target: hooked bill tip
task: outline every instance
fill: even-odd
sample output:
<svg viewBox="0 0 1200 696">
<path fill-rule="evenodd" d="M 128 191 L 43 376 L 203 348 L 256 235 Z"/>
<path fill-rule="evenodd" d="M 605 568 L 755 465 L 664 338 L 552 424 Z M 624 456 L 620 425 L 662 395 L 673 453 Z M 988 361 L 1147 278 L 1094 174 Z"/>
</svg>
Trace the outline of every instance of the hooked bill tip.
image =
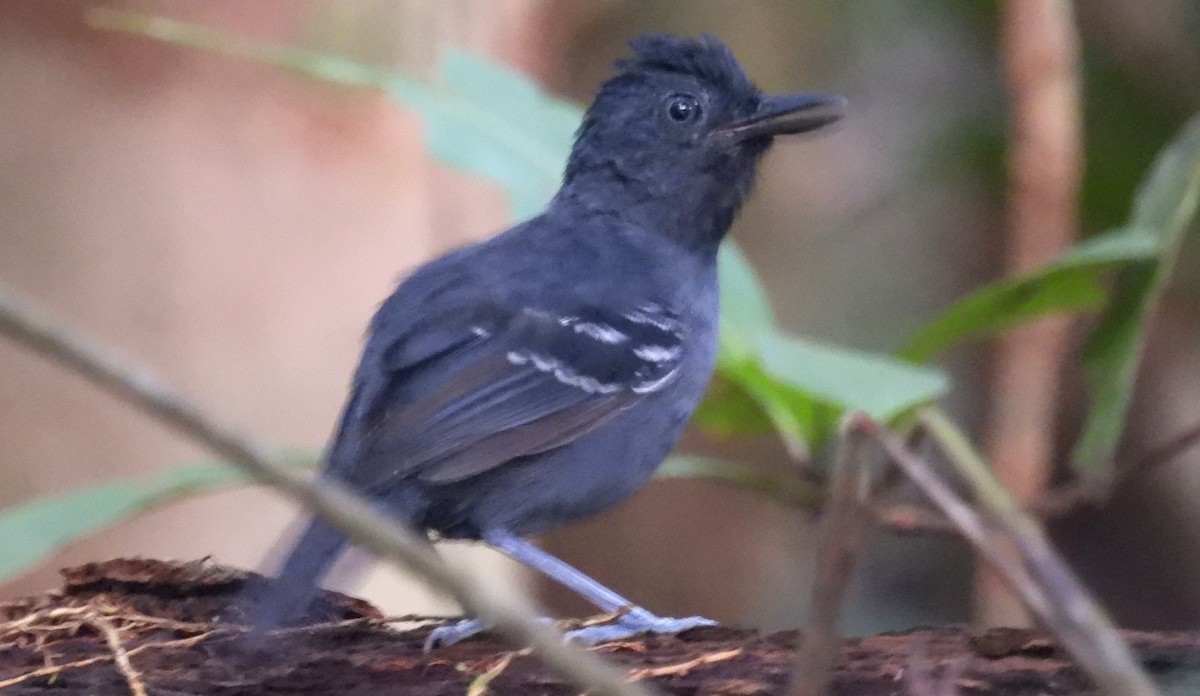
<svg viewBox="0 0 1200 696">
<path fill-rule="evenodd" d="M 847 100 L 840 95 L 821 93 L 797 93 L 780 95 L 764 95 L 757 110 L 753 115 L 720 128 L 719 132 L 734 136 L 739 140 L 810 132 L 829 125 L 839 120 L 845 115 Z"/>
</svg>

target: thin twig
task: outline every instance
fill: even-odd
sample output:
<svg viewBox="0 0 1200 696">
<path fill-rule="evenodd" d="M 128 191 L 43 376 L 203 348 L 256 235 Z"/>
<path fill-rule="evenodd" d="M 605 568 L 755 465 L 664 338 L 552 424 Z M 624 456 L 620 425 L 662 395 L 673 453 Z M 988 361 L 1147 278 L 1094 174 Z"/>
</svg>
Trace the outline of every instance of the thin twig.
<svg viewBox="0 0 1200 696">
<path fill-rule="evenodd" d="M 151 616 L 122 608 L 118 610 L 97 603 L 93 600 L 81 606 L 47 608 L 33 611 L 19 618 L 0 623 L 0 637 L 33 633 L 46 663 L 42 668 L 18 675 L 0 683 L 0 688 L 40 677 L 52 677 L 67 671 L 110 661 L 114 662 L 135 696 L 146 696 L 147 690 L 131 662 L 132 657 L 150 650 L 191 647 L 211 638 L 243 634 L 253 628 L 229 623 L 216 629 L 204 622 L 185 622 L 167 618 Z M 106 642 L 110 653 L 69 663 L 54 665 L 48 654 L 43 648 L 45 636 L 53 632 L 73 632 L 83 625 L 91 626 Z M 326 629 L 336 629 L 359 625 L 384 625 L 401 622 L 426 622 L 446 618 L 417 615 L 404 615 L 375 618 L 368 617 L 272 630 L 269 635 L 276 636 L 300 632 L 310 633 Z M 126 648 L 121 638 L 122 631 L 134 634 L 143 629 L 163 629 L 195 635 L 180 639 L 146 642 L 132 648 Z"/>
<path fill-rule="evenodd" d="M 1200 444 L 1200 422 L 1192 426 L 1165 443 L 1154 448 L 1149 452 L 1135 459 L 1134 463 L 1126 469 L 1130 474 L 1134 474 L 1149 470 L 1170 462 Z"/>
<path fill-rule="evenodd" d="M 1107 615 L 1050 544 L 1038 522 L 1025 513 L 1017 502 L 992 474 L 988 466 L 956 427 L 938 411 L 927 408 L 920 413 L 920 423 L 927 428 L 947 458 L 970 484 L 976 503 L 986 516 L 989 528 L 997 531 L 972 540 L 978 551 L 990 561 L 1008 583 L 1010 589 L 1024 600 L 1027 606 L 1072 655 L 1101 691 L 1110 696 L 1155 696 L 1158 692 L 1121 637 Z M 918 473 L 923 481 L 937 478 L 920 459 L 905 451 L 897 439 L 881 428 L 875 428 L 876 436 L 896 463 L 911 474 Z M 957 525 L 963 504 L 949 507 L 938 505 Z M 982 524 L 975 512 L 969 509 L 974 527 Z M 948 495 L 958 498 L 946 488 L 935 501 Z"/>
<path fill-rule="evenodd" d="M 120 631 L 105 615 L 105 608 L 91 603 L 78 607 L 65 607 L 34 611 L 23 617 L 0 624 L 0 636 L 18 633 L 33 633 L 37 635 L 39 646 L 47 632 L 59 630 L 75 631 L 80 625 L 88 625 L 103 638 L 109 650 L 109 654 L 90 659 L 59 665 L 50 664 L 47 653 L 43 652 L 47 663 L 43 668 L 0 682 L 0 688 L 41 676 L 52 676 L 67 670 L 111 660 L 126 682 L 132 696 L 147 696 L 147 692 L 139 674 L 132 665 L 130 658 L 135 652 L 152 647 L 152 644 L 143 645 L 136 651 L 127 650 L 120 636 Z M 41 623 L 58 621 L 66 618 L 73 619 L 68 623 Z"/>
<path fill-rule="evenodd" d="M 816 577 L 808 619 L 802 631 L 801 644 L 796 656 L 789 693 L 793 696 L 822 696 L 827 693 L 836 663 L 840 643 L 837 623 L 861 540 L 863 528 L 862 495 L 863 468 L 862 453 L 864 441 L 863 431 L 854 421 L 858 416 L 852 413 L 842 425 L 838 454 L 833 468 L 827 507 L 820 531 L 820 539 L 816 564 Z"/>
<path fill-rule="evenodd" d="M 80 607 L 60 607 L 49 610 L 36 611 L 20 618 L 5 622 L 0 624 L 0 636 L 22 632 L 41 621 L 52 621 L 66 617 L 81 618 L 94 609 L 90 606 Z"/>
<path fill-rule="evenodd" d="M 1107 491 L 1132 478 L 1146 475 L 1171 462 L 1189 450 L 1200 444 L 1200 423 L 1196 423 L 1168 441 L 1133 459 L 1133 463 L 1127 465 L 1115 467 L 1113 481 Z M 1033 513 L 1044 519 L 1062 516 L 1084 504 L 1098 500 L 1096 486 L 1083 482 L 1066 484 L 1048 492 L 1029 506 Z"/>
<path fill-rule="evenodd" d="M 986 520 L 950 488 L 927 462 L 908 451 L 897 437 L 864 416 L 853 423 L 883 447 L 885 452 L 1007 582 L 1032 611 L 1076 659 L 1081 667 L 1107 695 L 1115 696 L 1156 696 L 1157 692 L 1102 611 L 1046 541 L 1039 526 L 1025 514 L 991 476 L 987 468 L 957 431 L 935 413 L 922 413 L 922 423 L 974 486 L 977 498 L 989 515 Z"/>
<path fill-rule="evenodd" d="M 54 676 L 64 672 L 106 662 L 114 659 L 112 654 L 103 654 L 89 658 L 57 665 L 49 665 L 23 673 L 11 678 L 0 681 L 0 690 L 37 678 Z"/>
<path fill-rule="evenodd" d="M 72 662 L 55 665 L 49 664 L 39 669 L 24 673 L 0 682 L 0 690 L 35 678 L 55 676 L 64 672 L 116 660 L 116 655 L 112 652 Z M 125 654 L 129 658 L 151 650 L 191 647 L 210 638 L 217 633 L 216 629 L 207 632 L 186 638 L 165 641 L 149 642 L 127 650 Z"/>
<path fill-rule="evenodd" d="M 515 658 L 525 656 L 530 652 L 527 648 L 523 650 L 506 652 L 489 668 L 474 678 L 468 686 L 465 696 L 484 696 L 490 692 L 489 688 L 492 681 L 506 670 Z"/>
<path fill-rule="evenodd" d="M 1009 184 L 1005 271 L 1014 275 L 1045 265 L 1071 246 L 1077 237 L 1078 195 L 1082 164 L 1079 50 L 1070 0 L 1007 0 L 1003 5 L 1003 54 L 1006 82 L 1011 97 L 1012 123 L 1009 151 Z M 1010 329 L 998 338 L 992 366 L 991 395 L 984 448 L 998 478 L 1023 505 L 1040 497 L 1049 481 L 1054 451 L 1062 365 L 1066 359 L 1071 318 L 1054 315 Z M 1019 625 L 1029 621 L 1019 601 L 984 567 L 977 574 L 976 620 L 988 625 Z"/>
<path fill-rule="evenodd" d="M 957 529 L 943 516 L 935 512 L 918 506 L 905 504 L 873 504 L 867 508 L 877 525 L 895 534 L 920 534 L 957 535 Z M 1116 467 L 1113 488 L 1138 476 L 1144 476 L 1169 463 L 1200 444 L 1200 422 L 1144 454 L 1133 458 L 1133 463 Z M 1084 505 L 1101 503 L 1095 487 L 1086 483 L 1064 483 L 1049 490 L 1025 505 L 1025 512 L 1041 520 L 1049 520 L 1067 515 Z"/>
<path fill-rule="evenodd" d="M 621 674 L 597 657 L 564 642 L 559 634 L 538 622 L 527 600 L 502 595 L 480 578 L 449 567 L 412 528 L 379 515 L 368 503 L 335 482 L 323 482 L 319 487 L 272 455 L 269 449 L 229 429 L 186 400 L 151 373 L 90 340 L 38 309 L 6 287 L 0 284 L 0 332 L 71 369 L 93 383 L 137 407 L 155 419 L 211 449 L 260 482 L 265 483 L 320 516 L 354 542 L 392 563 L 409 569 L 434 586 L 455 596 L 463 605 L 518 646 L 530 645 L 547 665 L 571 683 L 594 693 L 627 696 L 648 694 L 644 686 L 625 682 Z"/>
<path fill-rule="evenodd" d="M 985 520 L 965 501 L 959 497 L 932 467 L 923 459 L 909 452 L 897 438 L 883 427 L 864 417 L 855 422 L 866 435 L 880 444 L 889 457 L 930 500 L 955 527 L 959 533 L 1007 577 L 1013 579 L 1013 584 L 1029 592 L 1024 598 L 1037 614 L 1050 612 L 1047 601 L 1023 566 L 995 539 Z"/>
<path fill-rule="evenodd" d="M 743 648 L 739 647 L 713 653 L 703 654 L 691 660 L 678 663 L 654 667 L 638 668 L 629 671 L 628 677 L 634 681 L 669 676 L 684 676 L 696 668 L 736 658 L 743 653 Z"/>
<path fill-rule="evenodd" d="M 103 637 L 112 655 L 114 663 L 128 686 L 132 696 L 147 696 L 146 688 L 140 676 L 133 666 L 128 652 L 124 645 L 116 628 L 104 617 L 98 612 L 93 612 L 86 619 Z"/>
</svg>

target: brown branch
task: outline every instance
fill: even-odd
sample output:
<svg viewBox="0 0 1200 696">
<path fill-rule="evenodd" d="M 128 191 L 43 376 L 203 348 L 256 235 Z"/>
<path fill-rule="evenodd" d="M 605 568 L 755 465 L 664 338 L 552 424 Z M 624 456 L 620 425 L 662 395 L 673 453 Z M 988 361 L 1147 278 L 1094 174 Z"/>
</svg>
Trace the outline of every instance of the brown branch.
<svg viewBox="0 0 1200 696">
<path fill-rule="evenodd" d="M 822 696 L 828 692 L 839 651 L 838 619 L 859 548 L 863 529 L 862 498 L 863 467 L 862 452 L 864 441 L 862 428 L 853 420 L 858 417 L 852 413 L 842 425 L 837 458 L 834 464 L 828 501 L 820 531 L 815 583 L 808 619 L 802 631 L 802 642 L 795 661 L 789 693 L 793 696 Z"/>
<path fill-rule="evenodd" d="M 1200 422 L 1192 426 L 1165 443 L 1153 449 L 1149 452 L 1135 459 L 1135 463 L 1128 468 L 1130 473 L 1137 473 L 1152 469 L 1172 461 L 1194 447 L 1200 445 Z"/>
<path fill-rule="evenodd" d="M 1048 542 L 1039 524 L 1023 511 L 1012 496 L 995 479 L 986 465 L 956 428 L 935 411 L 927 410 L 920 414 L 919 426 L 926 429 L 954 467 L 969 483 L 979 511 L 957 494 L 924 459 L 913 454 L 899 438 L 864 415 L 851 415 L 846 425 L 879 443 L 895 465 L 913 482 L 990 566 L 1074 658 L 1102 692 L 1114 696 L 1155 696 L 1157 691 L 1102 610 Z"/>
<path fill-rule="evenodd" d="M 1077 235 L 1078 191 L 1082 164 L 1078 44 L 1070 0 L 1007 0 L 1003 7 L 1003 53 L 1006 81 L 1012 102 L 1012 127 L 1009 157 L 1009 197 L 1005 271 L 1012 275 L 1046 264 L 1072 245 Z M 992 366 L 991 397 L 984 447 L 999 479 L 1023 504 L 1038 498 L 1049 481 L 1053 459 L 1061 372 L 1068 348 L 1069 318 L 1050 317 L 1012 329 L 999 338 Z M 977 620 L 987 625 L 1019 625 L 1028 620 L 1018 601 L 984 568 L 977 577 Z"/>
<path fill-rule="evenodd" d="M 187 401 L 151 373 L 87 339 L 0 284 L 0 333 L 62 364 L 94 384 L 133 405 L 160 422 L 206 446 L 255 479 L 266 484 L 325 519 L 355 543 L 370 550 L 383 559 L 413 571 L 435 587 L 451 594 L 478 617 L 495 626 L 497 631 L 520 646 L 531 645 L 543 661 L 570 682 L 595 693 L 627 696 L 648 694 L 644 686 L 626 682 L 622 675 L 597 657 L 564 642 L 559 634 L 537 621 L 529 602 L 500 594 L 481 578 L 449 567 L 416 531 L 377 514 L 371 506 L 344 487 L 327 481 L 319 487 L 271 454 L 267 448 L 237 433 Z"/>
<path fill-rule="evenodd" d="M 875 503 L 867 506 L 866 510 L 876 526 L 898 535 L 958 535 L 958 531 L 952 523 L 936 511 L 921 506 L 909 504 L 885 504 Z M 1114 487 L 1137 477 L 1146 475 L 1170 463 L 1188 451 L 1200 445 L 1200 423 L 1196 423 L 1165 443 L 1134 459 L 1133 464 L 1116 468 Z M 1097 498 L 1095 487 L 1080 483 L 1065 483 L 1048 490 L 1023 506 L 1027 513 L 1043 521 L 1065 516 L 1085 505 L 1103 503 Z M 906 446 L 910 452 L 913 446 Z"/>
<path fill-rule="evenodd" d="M 964 527 L 963 504 L 944 506 L 947 495 L 958 499 L 919 458 L 904 450 L 899 440 L 881 428 L 876 429 L 881 442 L 895 462 L 911 475 L 918 474 L 924 490 L 963 531 L 985 524 L 986 536 L 968 535 L 978 552 L 992 564 L 1010 589 L 1073 656 L 1102 692 L 1111 696 L 1152 696 L 1158 693 L 1118 633 L 1111 620 L 1049 542 L 1039 523 L 1023 511 L 1017 501 L 992 474 L 988 466 L 958 429 L 937 410 L 925 409 L 918 417 L 955 469 L 969 484 L 977 507 L 984 513 L 985 519 L 969 508 L 970 526 Z"/>
<path fill-rule="evenodd" d="M 1166 442 L 1144 454 L 1133 458 L 1133 463 L 1116 467 L 1111 487 L 1106 487 L 1106 492 L 1134 478 L 1148 475 L 1160 467 L 1170 463 L 1191 449 L 1200 445 L 1200 423 L 1197 423 Z M 1042 519 L 1050 519 L 1066 515 L 1083 505 L 1099 503 L 1096 487 L 1085 483 L 1067 483 L 1046 492 L 1026 506 L 1031 513 Z"/>
<path fill-rule="evenodd" d="M 666 676 L 680 676 L 685 675 L 697 668 L 724 661 L 733 659 L 743 654 L 744 648 L 739 647 L 701 655 L 694 659 L 683 662 L 649 668 L 641 668 L 632 670 L 627 674 L 631 680 L 642 680 L 652 678 L 658 678 Z"/>
<path fill-rule="evenodd" d="M 132 696 L 147 696 L 146 688 L 140 676 L 133 666 L 128 651 L 125 647 L 116 628 L 107 619 L 97 612 L 93 612 L 86 616 L 85 621 L 99 632 L 105 640 L 118 671 L 126 682 Z"/>
</svg>

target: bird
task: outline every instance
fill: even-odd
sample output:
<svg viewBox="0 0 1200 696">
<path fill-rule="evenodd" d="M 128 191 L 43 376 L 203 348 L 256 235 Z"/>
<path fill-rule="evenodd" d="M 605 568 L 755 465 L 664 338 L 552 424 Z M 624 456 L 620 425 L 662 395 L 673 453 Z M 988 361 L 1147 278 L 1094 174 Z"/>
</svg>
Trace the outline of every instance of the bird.
<svg viewBox="0 0 1200 696">
<path fill-rule="evenodd" d="M 709 34 L 694 38 L 655 33 L 639 36 L 597 92 L 576 133 L 559 189 L 541 213 L 479 243 L 456 249 L 414 270 L 379 306 L 369 326 L 351 388 L 326 452 L 320 478 L 339 482 L 431 540 L 479 540 L 581 595 L 614 621 L 569 631 L 567 638 L 591 644 L 646 633 L 673 633 L 714 623 L 704 617 L 663 618 L 633 603 L 526 539 L 610 508 L 640 489 L 676 444 L 715 371 L 718 325 L 717 250 L 751 190 L 760 161 L 776 137 L 813 131 L 837 121 L 846 110 L 843 97 L 824 93 L 768 94 L 755 86 L 727 46 Z M 327 522 L 314 517 L 292 546 L 268 592 L 256 598 L 248 614 L 255 625 L 282 625 L 301 615 L 348 541 Z M 476 618 L 434 628 L 426 649 L 458 642 L 488 628 Z"/>
</svg>

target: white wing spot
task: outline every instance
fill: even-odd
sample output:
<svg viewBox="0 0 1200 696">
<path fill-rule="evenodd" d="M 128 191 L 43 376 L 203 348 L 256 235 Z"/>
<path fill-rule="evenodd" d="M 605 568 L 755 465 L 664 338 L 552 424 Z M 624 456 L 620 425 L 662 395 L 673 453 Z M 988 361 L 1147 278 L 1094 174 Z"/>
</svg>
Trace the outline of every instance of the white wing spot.
<svg viewBox="0 0 1200 696">
<path fill-rule="evenodd" d="M 660 363 L 675 360 L 681 354 L 681 350 L 679 346 L 669 347 L 657 345 L 646 345 L 637 347 L 633 353 L 639 358 L 645 361 L 655 363 Z"/>
<path fill-rule="evenodd" d="M 644 394 L 654 392 L 660 390 L 672 381 L 676 376 L 679 368 L 675 368 L 663 376 L 655 380 L 638 384 L 631 388 L 633 392 L 639 394 Z"/>
<path fill-rule="evenodd" d="M 531 307 L 523 307 L 522 313 L 540 320 L 555 322 L 562 326 L 568 326 L 578 321 L 578 317 L 567 315 L 558 315 L 542 309 Z"/>
<path fill-rule="evenodd" d="M 615 344 L 623 342 L 627 340 L 628 336 L 622 332 L 608 325 L 604 324 L 586 322 L 582 322 L 574 325 L 575 332 L 581 333 L 604 343 Z"/>
<path fill-rule="evenodd" d="M 577 373 L 553 357 L 533 352 L 522 352 L 512 351 L 506 354 L 507 361 L 515 365 L 531 364 L 533 368 L 540 372 L 550 374 L 561 383 L 593 394 L 609 394 L 621 391 L 623 387 L 618 383 L 607 383 L 601 382 L 595 378 Z"/>
<path fill-rule="evenodd" d="M 651 325 L 660 330 L 669 332 L 679 336 L 681 326 L 679 322 L 667 316 L 659 314 L 649 313 L 643 310 L 639 310 L 625 314 L 624 317 L 635 324 Z"/>
<path fill-rule="evenodd" d="M 481 326 L 472 326 L 470 330 L 476 336 L 482 338 L 487 338 L 491 336 L 491 331 Z"/>
<path fill-rule="evenodd" d="M 621 384 L 603 383 L 594 378 L 575 373 L 561 367 L 554 370 L 554 377 L 559 381 L 567 385 L 581 389 L 587 393 L 609 394 L 621 391 Z"/>
</svg>

